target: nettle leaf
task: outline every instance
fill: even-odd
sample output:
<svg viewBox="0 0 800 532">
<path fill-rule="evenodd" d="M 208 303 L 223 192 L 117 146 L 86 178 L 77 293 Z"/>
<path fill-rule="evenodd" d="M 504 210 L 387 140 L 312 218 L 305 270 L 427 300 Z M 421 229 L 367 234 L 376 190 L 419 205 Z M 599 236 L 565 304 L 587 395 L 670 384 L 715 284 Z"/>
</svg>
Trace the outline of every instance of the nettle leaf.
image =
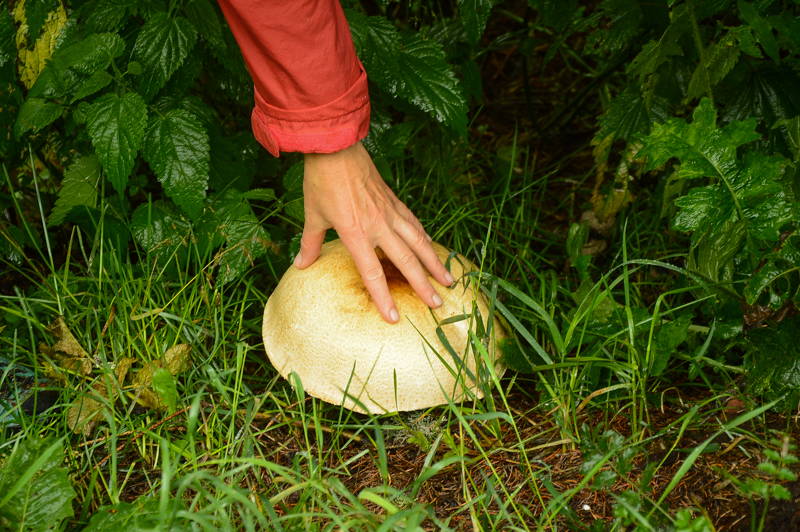
<svg viewBox="0 0 800 532">
<path fill-rule="evenodd" d="M 587 38 L 585 52 L 589 53 L 608 54 L 614 53 L 625 48 L 639 31 L 640 24 L 644 18 L 641 8 L 636 0 L 603 0 L 598 9 L 604 21 L 597 30 L 590 33 Z"/>
<path fill-rule="evenodd" d="M 188 111 L 181 109 L 170 110 L 164 117 L 153 117 L 147 127 L 142 154 L 156 173 L 167 194 L 193 218 L 197 217 L 202 209 L 208 182 L 209 166 L 209 142 L 206 130 L 197 118 Z"/>
<path fill-rule="evenodd" d="M 133 59 L 141 64 L 143 68 L 142 74 L 138 77 L 139 89 L 143 97 L 148 101 L 165 85 L 167 81 L 183 62 L 190 50 L 194 47 L 197 37 L 197 33 L 193 25 L 186 19 L 182 17 L 171 18 L 165 13 L 158 12 L 154 14 L 142 28 L 136 41 L 133 52 Z"/>
<path fill-rule="evenodd" d="M 28 27 L 28 37 L 31 42 L 35 41 L 44 26 L 48 13 L 57 9 L 58 0 L 26 0 L 24 7 L 25 11 L 25 17 Z"/>
<path fill-rule="evenodd" d="M 656 332 L 653 342 L 653 347 L 654 353 L 652 365 L 650 369 L 650 376 L 660 376 L 668 365 L 669 361 L 678 348 L 688 337 L 688 329 L 691 324 L 691 314 L 687 313 L 679 315 L 674 321 L 664 322 L 660 329 Z"/>
<path fill-rule="evenodd" d="M 121 97 L 112 93 L 100 97 L 90 106 L 87 116 L 87 128 L 98 156 L 112 185 L 119 194 L 123 193 L 144 135 L 144 128 L 147 118 L 147 107 L 141 96 L 134 93 L 128 93 Z"/>
<path fill-rule="evenodd" d="M 739 58 L 741 50 L 735 41 L 735 35 L 727 34 L 719 41 L 708 46 L 703 53 L 703 59 L 698 64 L 691 78 L 686 99 L 691 100 L 705 94 L 725 77 L 736 64 Z"/>
<path fill-rule="evenodd" d="M 197 224 L 197 233 L 202 242 L 207 242 L 213 248 L 224 242 L 226 246 L 218 252 L 215 258 L 220 268 L 219 274 L 222 284 L 232 281 L 253 265 L 254 261 L 266 253 L 272 244 L 270 236 L 260 223 L 249 204 L 239 191 L 229 190 L 207 199 L 207 207 L 202 217 Z"/>
<path fill-rule="evenodd" d="M 16 29 L 10 14 L 7 9 L 0 9 L 0 68 L 9 61 L 13 60 L 16 55 L 15 37 Z"/>
<path fill-rule="evenodd" d="M 572 20 L 577 8 L 577 0 L 528 0 L 528 4 L 540 13 L 544 24 L 553 28 L 558 32 L 562 32 L 569 24 Z"/>
<path fill-rule="evenodd" d="M 0 471 L 0 492 L 5 496 L 12 493 L 11 497 L 0 509 L 0 522 L 6 530 L 47 530 L 54 528 L 64 520 L 73 516 L 72 502 L 77 495 L 70 482 L 67 469 L 61 467 L 64 459 L 63 444 L 53 438 L 41 439 L 35 438 L 22 440 L 7 459 Z"/>
<path fill-rule="evenodd" d="M 294 218 L 300 221 L 304 221 L 304 197 L 303 192 L 304 170 L 304 164 L 302 159 L 289 168 L 286 172 L 283 178 L 283 183 L 286 193 L 283 199 L 285 212 Z"/>
<path fill-rule="evenodd" d="M 83 82 L 78 90 L 71 100 L 71 104 L 81 99 L 91 95 L 101 90 L 110 84 L 113 78 L 108 72 L 102 70 L 94 73 L 85 81 Z"/>
<path fill-rule="evenodd" d="M 111 33 L 92 34 L 92 35 L 54 54 L 53 60 L 61 70 L 66 69 L 72 69 L 83 74 L 92 74 L 98 71 L 107 69 L 112 60 L 120 56 L 125 50 L 125 43 L 117 34 Z"/>
<path fill-rule="evenodd" d="M 223 53 L 227 47 L 223 38 L 222 26 L 216 11 L 209 0 L 189 0 L 185 8 L 187 19 L 193 24 L 197 31 L 208 43 L 212 50 L 218 53 Z"/>
<path fill-rule="evenodd" d="M 779 48 L 775 37 L 772 31 L 772 25 L 768 20 L 761 17 L 754 5 L 742 0 L 738 1 L 739 14 L 747 23 L 751 25 L 757 42 L 761 45 L 768 56 L 778 65 L 780 61 Z"/>
<path fill-rule="evenodd" d="M 162 200 L 147 204 L 141 205 L 135 210 L 131 219 L 131 225 L 134 237 L 137 243 L 156 259 L 158 266 L 163 267 L 176 256 L 178 263 L 183 264 L 188 252 L 188 246 L 192 239 L 192 223 L 168 201 Z"/>
<path fill-rule="evenodd" d="M 688 6 L 682 4 L 673 9 L 670 24 L 658 41 L 652 41 L 645 45 L 639 53 L 631 62 L 626 70 L 628 74 L 638 77 L 643 86 L 652 86 L 652 77 L 660 66 L 669 60 L 670 56 L 682 55 L 683 51 L 678 42 L 679 38 L 691 29 L 691 19 Z M 649 93 L 652 87 L 648 88 L 644 93 Z"/>
<path fill-rule="evenodd" d="M 441 46 L 431 40 L 426 40 L 418 33 L 413 32 L 403 35 L 403 49 L 398 58 L 399 75 L 396 95 L 407 100 L 424 111 L 428 112 L 440 122 L 452 127 L 461 134 L 466 134 L 467 118 L 467 107 L 465 98 L 458 86 L 458 82 L 446 61 Z"/>
<path fill-rule="evenodd" d="M 654 96 L 649 109 L 647 103 L 641 94 L 627 92 L 619 95 L 610 101 L 609 106 L 605 113 L 598 118 L 599 129 L 592 142 L 593 146 L 610 137 L 610 142 L 620 139 L 630 142 L 639 135 L 648 134 L 653 123 L 664 123 L 671 115 L 671 107 L 666 99 Z"/>
<path fill-rule="evenodd" d="M 748 370 L 747 377 L 748 393 L 762 396 L 768 401 L 781 398 L 778 408 L 795 408 L 800 400 L 800 316 L 785 319 L 778 323 L 770 323 L 768 327 L 758 328 L 748 332 L 747 339 L 751 347 L 749 361 L 744 365 Z"/>
<path fill-rule="evenodd" d="M 62 224 L 66 216 L 73 207 L 85 206 L 94 207 L 96 203 L 101 175 L 101 165 L 96 155 L 82 157 L 66 170 L 58 194 L 58 198 L 49 218 L 49 224 L 56 225 Z"/>
<path fill-rule="evenodd" d="M 392 93 L 396 91 L 399 71 L 398 56 L 401 46 L 401 40 L 400 35 L 392 23 L 384 17 L 378 16 L 369 17 L 348 8 L 345 12 L 350 27 L 357 53 L 363 64 L 369 79 L 385 91 Z"/>
<path fill-rule="evenodd" d="M 474 48 L 484 32 L 493 4 L 492 0 L 459 0 L 458 3 L 460 16 L 462 20 L 470 45 Z"/>
<path fill-rule="evenodd" d="M 46 101 L 40 98 L 28 98 L 23 104 L 18 113 L 14 129 L 15 137 L 18 139 L 26 132 L 30 130 L 36 132 L 47 126 L 61 116 L 62 110 L 61 106 L 55 103 Z"/>
<path fill-rule="evenodd" d="M 87 33 L 103 31 L 115 31 L 119 29 L 128 18 L 135 5 L 138 0 L 105 0 L 101 1 L 85 2 L 79 11 L 81 18 L 86 25 Z"/>
</svg>

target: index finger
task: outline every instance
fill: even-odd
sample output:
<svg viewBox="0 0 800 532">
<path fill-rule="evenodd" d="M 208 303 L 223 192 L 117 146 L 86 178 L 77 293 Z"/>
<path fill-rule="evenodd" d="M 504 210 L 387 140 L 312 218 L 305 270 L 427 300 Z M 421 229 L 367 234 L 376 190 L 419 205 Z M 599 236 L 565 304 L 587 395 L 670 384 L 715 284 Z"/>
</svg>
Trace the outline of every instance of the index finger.
<svg viewBox="0 0 800 532">
<path fill-rule="evenodd" d="M 350 238 L 340 235 L 342 242 L 350 253 L 365 285 L 379 312 L 388 323 L 397 323 L 399 319 L 399 314 L 388 286 L 383 268 L 374 249 L 366 239 Z"/>
</svg>

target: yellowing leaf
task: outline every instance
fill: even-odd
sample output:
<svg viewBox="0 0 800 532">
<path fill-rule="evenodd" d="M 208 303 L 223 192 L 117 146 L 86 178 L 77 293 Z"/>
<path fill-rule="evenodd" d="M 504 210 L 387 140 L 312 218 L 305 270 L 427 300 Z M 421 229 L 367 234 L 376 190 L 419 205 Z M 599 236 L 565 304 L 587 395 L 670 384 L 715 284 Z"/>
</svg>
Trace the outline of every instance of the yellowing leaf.
<svg viewBox="0 0 800 532">
<path fill-rule="evenodd" d="M 55 361 L 60 368 L 72 372 L 78 372 L 84 375 L 89 375 L 92 371 L 92 362 L 87 353 L 72 334 L 63 319 L 60 315 L 47 329 L 57 340 L 51 349 L 44 344 L 40 344 L 40 350 Z"/>
<path fill-rule="evenodd" d="M 19 66 L 20 78 L 27 89 L 31 88 L 53 53 L 56 40 L 67 22 L 67 16 L 63 4 L 59 2 L 56 10 L 47 14 L 42 33 L 36 41 L 32 50 L 28 50 L 28 25 L 25 15 L 25 0 L 20 0 L 16 5 L 13 13 L 15 22 L 19 24 L 16 36 L 16 44 L 20 61 Z"/>
<path fill-rule="evenodd" d="M 92 394 L 86 394 L 79 397 L 70 408 L 67 415 L 68 426 L 77 434 L 82 434 L 85 436 L 91 436 L 101 416 L 97 415 L 105 408 L 105 404 L 101 399 L 107 399 L 106 387 L 104 382 L 97 382 L 91 389 Z"/>
<path fill-rule="evenodd" d="M 159 369 L 166 369 L 173 377 L 190 366 L 191 362 L 190 356 L 191 350 L 191 346 L 187 344 L 179 344 L 171 348 L 164 354 L 164 358 L 146 366 L 137 372 L 133 378 L 134 392 L 138 402 L 143 406 L 154 409 L 158 409 L 163 408 L 164 404 L 160 395 L 152 390 L 153 376 Z"/>
</svg>

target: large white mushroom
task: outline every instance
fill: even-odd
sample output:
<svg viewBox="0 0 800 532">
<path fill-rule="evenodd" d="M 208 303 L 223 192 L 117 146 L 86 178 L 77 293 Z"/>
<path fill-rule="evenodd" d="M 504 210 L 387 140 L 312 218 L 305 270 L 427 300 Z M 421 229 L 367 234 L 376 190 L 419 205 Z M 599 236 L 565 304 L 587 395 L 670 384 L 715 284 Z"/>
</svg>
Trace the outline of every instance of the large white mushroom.
<svg viewBox="0 0 800 532">
<path fill-rule="evenodd" d="M 464 385 L 478 397 L 482 397 L 482 391 L 475 381 L 487 373 L 477 369 L 475 350 L 469 346 L 469 329 L 476 331 L 478 314 L 486 331 L 489 310 L 485 296 L 473 290 L 472 281 L 464 273 L 476 270 L 474 265 L 460 254 L 449 259 L 449 268 L 456 282 L 452 288 L 444 287 L 428 276 L 444 302 L 440 308 L 431 310 L 416 294 L 400 271 L 377 249 L 393 297 L 400 315 L 400 323 L 387 324 L 378 312 L 349 253 L 339 239 L 324 245 L 320 256 L 313 265 L 301 271 L 291 266 L 266 304 L 263 322 L 264 343 L 270 360 L 284 378 L 289 378 L 293 371 L 299 376 L 306 392 L 325 401 L 361 412 L 365 409 L 373 413 L 414 410 L 447 403 L 446 395 L 456 402 L 471 397 L 464 391 Z M 503 373 L 497 342 L 507 336 L 498 320 L 494 320 L 487 350 L 497 373 Z M 443 262 L 447 262 L 451 252 L 434 242 L 433 247 Z M 444 346 L 437 333 L 437 326 L 441 328 L 456 357 Z M 464 319 L 443 325 L 437 325 L 450 318 L 466 315 Z M 360 408 L 353 398 L 365 408 Z"/>
</svg>

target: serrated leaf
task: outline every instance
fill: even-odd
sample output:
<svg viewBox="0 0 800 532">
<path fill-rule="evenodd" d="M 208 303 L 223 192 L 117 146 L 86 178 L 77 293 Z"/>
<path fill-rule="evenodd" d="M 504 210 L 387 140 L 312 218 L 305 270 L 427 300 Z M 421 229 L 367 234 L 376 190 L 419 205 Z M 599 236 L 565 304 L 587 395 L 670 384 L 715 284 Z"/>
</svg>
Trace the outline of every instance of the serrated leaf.
<svg viewBox="0 0 800 532">
<path fill-rule="evenodd" d="M 114 505 L 102 506 L 93 513 L 88 526 L 82 532 L 105 532 L 124 529 L 125 532 L 147 532 L 164 529 L 164 515 L 175 515 L 185 508 L 179 499 L 168 498 L 163 508 L 159 497 L 140 497 L 132 503 L 121 502 Z M 170 532 L 182 532 L 187 529 L 181 527 L 176 523 L 172 522 Z"/>
<path fill-rule="evenodd" d="M 107 69 L 112 60 L 120 56 L 125 50 L 125 43 L 116 33 L 101 33 L 92 35 L 54 54 L 53 60 L 61 70 L 71 69 L 83 74 L 92 74 L 98 71 Z"/>
<path fill-rule="evenodd" d="M 93 155 L 80 158 L 65 172 L 54 208 L 49 217 L 49 224 L 56 225 L 62 224 L 66 216 L 73 207 L 83 206 L 94 207 L 99 189 L 99 182 L 101 175 L 101 167 L 97 157 Z"/>
<path fill-rule="evenodd" d="M 158 266 L 163 268 L 168 261 L 177 259 L 180 264 L 184 264 L 188 251 L 188 245 L 192 237 L 192 226 L 190 221 L 178 211 L 167 201 L 157 201 L 150 204 L 143 204 L 135 210 L 131 219 L 131 226 L 134 238 L 157 262 Z"/>
<path fill-rule="evenodd" d="M 171 18 L 165 13 L 156 13 L 142 28 L 137 38 L 133 53 L 133 59 L 141 64 L 144 72 L 138 78 L 140 94 L 148 101 L 165 85 L 167 81 L 183 62 L 190 50 L 194 47 L 197 37 L 196 31 L 190 22 L 182 17 Z"/>
<path fill-rule="evenodd" d="M 80 15 L 86 26 L 88 33 L 107 31 L 114 31 L 118 30 L 129 16 L 131 11 L 135 6 L 137 0 L 104 0 L 87 2 L 80 8 Z"/>
<path fill-rule="evenodd" d="M 553 28 L 558 32 L 562 32 L 569 24 L 573 18 L 577 8 L 577 0 L 528 0 L 528 4 L 540 13 L 544 24 Z"/>
<path fill-rule="evenodd" d="M 772 31 L 772 24 L 766 19 L 760 16 L 754 5 L 742 0 L 738 0 L 739 14 L 747 23 L 751 25 L 757 42 L 761 45 L 768 56 L 778 65 L 780 61 L 780 54 L 777 42 Z"/>
<path fill-rule="evenodd" d="M 650 376 L 658 376 L 662 374 L 667 367 L 670 360 L 680 344 L 682 344 L 688 337 L 688 329 L 691 324 L 691 314 L 682 314 L 673 321 L 664 322 L 660 329 L 656 332 L 653 342 L 653 361 L 650 370 Z"/>
<path fill-rule="evenodd" d="M 209 198 L 208 207 L 197 224 L 197 233 L 200 239 L 207 241 L 214 247 L 224 242 L 226 246 L 217 253 L 215 259 L 219 265 L 219 278 L 222 283 L 230 282 L 240 276 L 247 268 L 251 267 L 256 259 L 264 255 L 272 243 L 268 234 L 254 214 L 248 202 L 237 191 L 229 190 Z"/>
<path fill-rule="evenodd" d="M 741 50 L 735 42 L 735 35 L 727 34 L 719 41 L 708 46 L 703 53 L 703 60 L 699 61 L 690 81 L 686 99 L 691 100 L 706 94 L 726 76 L 737 63 Z"/>
<path fill-rule="evenodd" d="M 754 329 L 748 332 L 747 341 L 751 348 L 748 359 L 746 360 L 748 393 L 762 396 L 767 400 L 782 398 L 778 406 L 783 409 L 796 407 L 800 398 L 800 316 L 785 319 L 778 323 L 771 323 L 766 327 Z"/>
<path fill-rule="evenodd" d="M 612 54 L 617 52 L 628 46 L 631 40 L 639 31 L 640 24 L 644 16 L 638 2 L 634 0 L 605 0 L 598 6 L 603 20 L 599 28 L 588 35 L 585 53 Z"/>
<path fill-rule="evenodd" d="M 19 1 L 14 8 L 14 18 L 19 24 L 16 37 L 16 42 L 18 50 L 20 79 L 26 88 L 30 89 L 54 52 L 56 41 L 67 22 L 66 11 L 59 1 L 55 2 L 55 9 L 47 14 L 44 24 L 44 29 L 35 41 L 31 50 L 29 46 L 30 41 L 27 36 L 29 27 L 25 14 L 25 2 Z"/>
<path fill-rule="evenodd" d="M 28 39 L 35 41 L 38 37 L 43 27 L 48 14 L 56 9 L 59 4 L 59 0 L 24 0 L 24 5 L 26 22 L 28 26 Z"/>
<path fill-rule="evenodd" d="M 602 141 L 610 137 L 611 142 L 619 139 L 623 139 L 628 142 L 634 140 L 639 134 L 649 134 L 652 123 L 664 123 L 671 115 L 671 108 L 668 102 L 663 98 L 653 97 L 649 110 L 645 100 L 640 94 L 625 92 L 612 99 L 606 112 L 598 118 L 599 130 L 592 141 L 592 145 L 598 145 Z"/>
<path fill-rule="evenodd" d="M 187 19 L 194 25 L 200 35 L 205 38 L 212 50 L 219 54 L 225 52 L 226 46 L 222 36 L 222 27 L 217 14 L 209 0 L 189 0 L 185 7 Z"/>
<path fill-rule="evenodd" d="M 209 125 L 208 131 L 210 148 L 209 175 L 209 187 L 218 191 L 231 187 L 241 190 L 248 190 L 256 170 L 256 161 L 260 147 L 249 132 L 242 132 L 232 137 L 225 137 L 218 125 L 214 123 Z"/>
<path fill-rule="evenodd" d="M 482 101 L 482 80 L 479 66 L 474 60 L 469 60 L 461 65 L 461 75 L 463 79 L 463 85 L 467 92 L 479 103 Z"/>
<path fill-rule="evenodd" d="M 651 79 L 661 65 L 668 61 L 671 56 L 682 55 L 683 51 L 678 42 L 681 36 L 690 30 L 690 21 L 689 10 L 686 5 L 680 5 L 673 9 L 670 24 L 658 41 L 652 41 L 645 45 L 627 67 L 627 73 L 637 77 L 644 88 L 643 92 L 647 97 L 653 89 Z"/>
<path fill-rule="evenodd" d="M 101 90 L 110 84 L 113 79 L 113 77 L 105 71 L 98 71 L 89 76 L 81 85 L 76 93 L 70 101 L 71 104 L 83 98 L 91 95 Z"/>
<path fill-rule="evenodd" d="M 458 4 L 460 17 L 461 17 L 470 45 L 474 48 L 484 32 L 493 4 L 492 0 L 459 0 Z"/>
<path fill-rule="evenodd" d="M 0 67 L 4 66 L 6 63 L 14 58 L 16 54 L 16 50 L 14 37 L 16 30 L 14 23 L 7 9 L 0 9 Z"/>
<path fill-rule="evenodd" d="M 155 172 L 163 186 L 166 193 L 193 218 L 197 217 L 202 209 L 207 187 L 209 168 L 209 144 L 208 135 L 205 129 L 195 116 L 183 109 L 170 110 L 164 117 L 153 117 L 147 127 L 142 153 Z"/>
<path fill-rule="evenodd" d="M 147 119 L 147 106 L 139 94 L 128 93 L 121 97 L 116 94 L 107 94 L 99 98 L 90 106 L 87 117 L 87 129 L 99 158 L 108 178 L 117 192 L 123 194 L 138 151 L 141 146 L 144 135 L 144 125 Z"/>
<path fill-rule="evenodd" d="M 393 94 L 397 88 L 397 79 L 399 70 L 398 57 L 401 46 L 401 38 L 396 28 L 387 18 L 379 16 L 368 17 L 354 10 L 348 9 L 345 12 L 356 49 L 358 55 L 366 71 L 368 78 L 382 89 Z"/>
<path fill-rule="evenodd" d="M 164 405 L 168 408 L 168 413 L 175 414 L 178 396 L 177 388 L 175 380 L 169 370 L 161 368 L 153 372 L 152 381 L 153 389 L 160 397 Z"/>
<path fill-rule="evenodd" d="M 466 134 L 467 118 L 467 108 L 465 99 L 458 86 L 458 82 L 446 61 L 441 46 L 431 40 L 424 40 L 420 33 L 405 33 L 403 40 L 403 49 L 398 58 L 399 75 L 396 95 L 401 97 L 430 114 L 440 122 L 452 127 L 461 134 Z"/>
<path fill-rule="evenodd" d="M 15 137 L 18 139 L 26 132 L 30 130 L 37 132 L 51 123 L 61 116 L 62 110 L 61 106 L 55 103 L 46 101 L 40 98 L 28 98 L 23 104 L 18 113 L 14 129 Z"/>
<path fill-rule="evenodd" d="M 252 189 L 242 194 L 242 198 L 250 200 L 273 201 L 277 199 L 275 193 L 273 189 L 265 189 L 262 188 L 258 189 Z"/>
<path fill-rule="evenodd" d="M 9 530 L 31 531 L 55 529 L 63 520 L 74 516 L 72 503 L 77 495 L 73 489 L 66 469 L 62 467 L 64 456 L 63 444 L 53 438 L 41 439 L 22 439 L 0 469 L 0 499 L 7 501 L 0 506 L 0 522 Z M 22 479 L 22 485 L 17 484 Z"/>
<path fill-rule="evenodd" d="M 300 221 L 304 221 L 304 197 L 303 193 L 304 165 L 302 160 L 289 167 L 282 180 L 286 193 L 283 199 L 285 212 L 294 218 Z"/>
</svg>

